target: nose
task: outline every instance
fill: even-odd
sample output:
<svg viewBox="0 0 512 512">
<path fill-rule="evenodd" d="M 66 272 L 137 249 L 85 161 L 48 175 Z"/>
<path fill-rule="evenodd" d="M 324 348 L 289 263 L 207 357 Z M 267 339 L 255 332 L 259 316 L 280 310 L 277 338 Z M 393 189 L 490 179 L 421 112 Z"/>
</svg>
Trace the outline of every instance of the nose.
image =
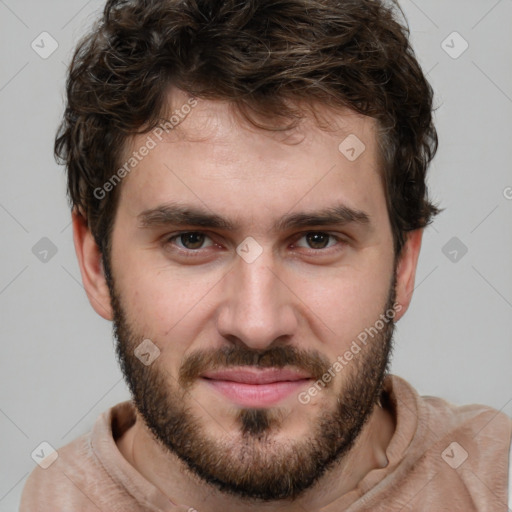
<svg viewBox="0 0 512 512">
<path fill-rule="evenodd" d="M 277 266 L 272 263 L 272 255 L 266 256 L 265 252 L 255 261 L 248 263 L 241 258 L 237 259 L 234 266 L 223 281 L 224 288 L 223 293 L 224 299 L 219 308 L 217 319 L 217 327 L 220 335 L 234 343 L 242 343 L 253 350 L 261 350 L 288 339 L 295 334 L 298 325 L 297 312 L 293 302 L 296 297 L 285 282 Z"/>
</svg>

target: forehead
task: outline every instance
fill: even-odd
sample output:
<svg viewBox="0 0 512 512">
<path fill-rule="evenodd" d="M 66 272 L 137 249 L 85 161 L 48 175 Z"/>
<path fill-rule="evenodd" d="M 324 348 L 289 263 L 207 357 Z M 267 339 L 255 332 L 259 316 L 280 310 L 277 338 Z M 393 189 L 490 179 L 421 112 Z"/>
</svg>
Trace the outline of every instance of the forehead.
<svg viewBox="0 0 512 512">
<path fill-rule="evenodd" d="M 362 205 L 380 207 L 384 196 L 381 178 L 375 120 L 351 111 L 334 111 L 322 105 L 314 105 L 314 112 L 325 126 L 320 126 L 310 111 L 306 110 L 304 119 L 292 130 L 272 131 L 259 128 L 244 120 L 230 102 L 194 99 L 181 92 L 174 92 L 169 98 L 167 131 L 157 130 L 129 139 L 123 157 L 126 164 L 138 152 L 137 163 L 122 181 L 120 206 L 128 209 L 131 215 L 136 216 L 142 211 L 170 201 L 187 200 L 222 213 L 234 209 L 239 217 L 242 212 L 254 218 L 266 211 L 276 213 L 299 204 L 304 208 L 342 202 L 355 209 L 361 209 Z M 272 125 L 272 118 L 257 121 Z M 152 148 L 141 152 L 144 146 Z"/>
</svg>

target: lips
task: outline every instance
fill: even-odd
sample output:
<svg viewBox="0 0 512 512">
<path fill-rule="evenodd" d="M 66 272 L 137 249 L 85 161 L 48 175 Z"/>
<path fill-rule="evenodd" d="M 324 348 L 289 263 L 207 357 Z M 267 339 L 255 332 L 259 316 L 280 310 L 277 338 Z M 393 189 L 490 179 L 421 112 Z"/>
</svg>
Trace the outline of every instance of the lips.
<svg viewBox="0 0 512 512">
<path fill-rule="evenodd" d="M 274 368 L 257 368 L 246 367 L 229 369 L 208 371 L 201 376 L 204 383 L 236 405 L 244 407 L 269 407 L 277 404 L 294 393 L 298 393 L 301 387 L 311 380 L 311 375 L 306 372 L 294 369 Z"/>
</svg>

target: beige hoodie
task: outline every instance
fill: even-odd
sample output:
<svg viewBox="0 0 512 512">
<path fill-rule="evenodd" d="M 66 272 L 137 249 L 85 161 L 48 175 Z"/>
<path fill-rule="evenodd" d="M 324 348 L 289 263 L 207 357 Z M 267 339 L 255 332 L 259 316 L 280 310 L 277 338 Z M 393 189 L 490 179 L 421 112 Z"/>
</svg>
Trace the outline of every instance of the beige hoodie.
<svg viewBox="0 0 512 512">
<path fill-rule="evenodd" d="M 488 406 L 474 405 L 458 407 L 436 397 L 421 397 L 407 382 L 396 376 L 386 378 L 384 400 L 395 413 L 396 429 L 386 452 L 389 462 L 387 467 L 370 471 L 356 488 L 322 510 L 326 512 L 413 512 L 507 512 L 509 452 L 512 434 L 512 419 Z M 115 440 L 134 423 L 134 410 L 130 402 L 124 402 L 107 411 L 99 417 L 91 432 L 58 450 L 58 458 L 46 469 L 37 467 L 30 476 L 23 491 L 20 512 L 91 512 L 188 511 L 188 506 L 177 506 L 137 472 L 124 458 L 118 449 Z"/>
</svg>

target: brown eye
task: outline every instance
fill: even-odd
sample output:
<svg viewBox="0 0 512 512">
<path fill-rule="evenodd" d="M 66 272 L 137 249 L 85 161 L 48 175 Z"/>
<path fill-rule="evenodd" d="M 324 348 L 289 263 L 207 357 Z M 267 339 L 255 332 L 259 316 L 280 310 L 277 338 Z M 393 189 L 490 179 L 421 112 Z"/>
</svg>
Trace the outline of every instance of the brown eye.
<svg viewBox="0 0 512 512">
<path fill-rule="evenodd" d="M 186 233 L 179 236 L 179 238 L 182 243 L 187 249 L 199 249 L 202 245 L 204 241 L 205 237 L 202 233 Z"/>
<path fill-rule="evenodd" d="M 307 241 L 311 248 L 316 249 L 323 249 L 327 247 L 329 241 L 330 235 L 323 233 L 308 233 L 306 236 Z"/>
<path fill-rule="evenodd" d="M 209 237 L 203 233 L 199 232 L 185 232 L 173 236 L 168 239 L 167 243 L 171 243 L 176 242 L 176 244 L 179 248 L 188 250 L 192 251 L 204 248 L 203 244 L 204 244 L 206 240 L 209 240 Z M 208 245 L 212 245 L 211 243 Z"/>
<path fill-rule="evenodd" d="M 297 244 L 297 246 L 302 247 L 309 248 L 315 250 L 319 250 L 328 249 L 340 241 L 333 235 L 327 233 L 321 232 L 310 232 L 303 235 L 299 240 L 305 239 L 307 246 L 302 244 Z"/>
</svg>

